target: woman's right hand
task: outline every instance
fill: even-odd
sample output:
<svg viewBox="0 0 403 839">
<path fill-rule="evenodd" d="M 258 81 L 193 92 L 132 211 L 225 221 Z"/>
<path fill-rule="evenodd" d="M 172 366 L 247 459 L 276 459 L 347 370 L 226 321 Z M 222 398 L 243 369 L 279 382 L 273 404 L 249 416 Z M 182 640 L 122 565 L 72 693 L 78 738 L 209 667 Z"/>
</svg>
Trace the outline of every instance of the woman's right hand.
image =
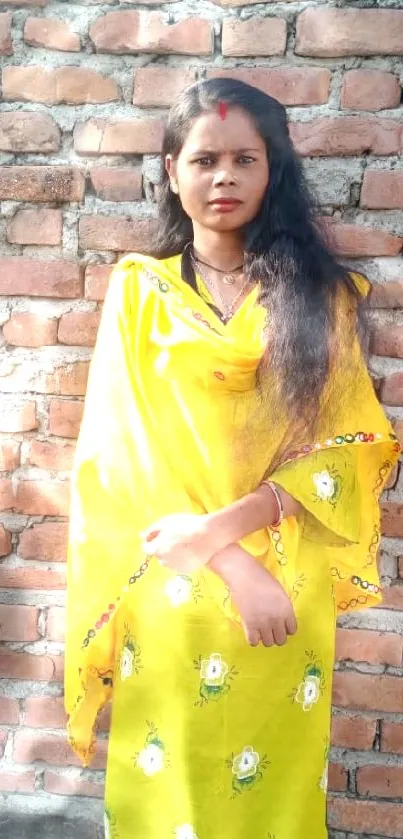
<svg viewBox="0 0 403 839">
<path fill-rule="evenodd" d="M 232 544 L 216 554 L 210 562 L 209 567 L 220 576 L 229 587 L 233 601 L 240 614 L 246 638 L 250 646 L 255 646 L 262 642 L 265 646 L 282 645 L 286 642 L 287 636 L 296 634 L 297 626 L 295 614 L 290 600 L 281 584 L 255 559 L 237 544 Z"/>
</svg>

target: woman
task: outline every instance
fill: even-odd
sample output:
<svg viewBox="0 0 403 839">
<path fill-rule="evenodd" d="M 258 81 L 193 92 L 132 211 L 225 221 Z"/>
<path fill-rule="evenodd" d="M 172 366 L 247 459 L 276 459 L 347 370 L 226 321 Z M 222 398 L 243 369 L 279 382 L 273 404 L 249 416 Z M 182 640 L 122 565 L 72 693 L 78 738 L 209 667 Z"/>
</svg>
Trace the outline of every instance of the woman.
<svg viewBox="0 0 403 839">
<path fill-rule="evenodd" d="M 212 80 L 189 87 L 171 110 L 166 128 L 157 243 L 151 255 L 132 254 L 121 259 L 111 277 L 92 365 L 72 484 L 66 688 L 70 743 L 86 764 L 94 753 L 93 729 L 98 711 L 113 698 L 106 787 L 105 832 L 110 839 L 324 839 L 327 766 L 336 613 L 380 602 L 376 557 L 379 535 L 379 495 L 398 454 L 398 443 L 373 391 L 361 351 L 359 305 L 369 286 L 363 277 L 348 274 L 332 255 L 317 228 L 301 170 L 290 141 L 283 106 L 256 89 L 234 80 Z"/>
</svg>

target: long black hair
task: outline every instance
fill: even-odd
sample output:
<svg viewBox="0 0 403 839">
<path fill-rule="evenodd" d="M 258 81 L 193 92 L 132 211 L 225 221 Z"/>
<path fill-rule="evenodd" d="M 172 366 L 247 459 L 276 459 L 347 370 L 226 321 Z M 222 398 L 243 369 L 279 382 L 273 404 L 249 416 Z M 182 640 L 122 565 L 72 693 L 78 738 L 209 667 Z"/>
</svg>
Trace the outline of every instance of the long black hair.
<svg viewBox="0 0 403 839">
<path fill-rule="evenodd" d="M 337 291 L 343 285 L 350 297 L 358 300 L 359 294 L 346 269 L 337 260 L 318 225 L 312 200 L 300 162 L 290 139 L 285 108 L 278 101 L 252 86 L 231 78 L 218 78 L 197 83 L 186 89 L 170 109 L 166 125 L 162 153 L 177 156 L 195 119 L 204 112 L 216 110 L 220 102 L 243 108 L 252 118 L 266 145 L 270 173 L 269 184 L 258 214 L 244 229 L 245 270 L 251 281 L 260 283 L 260 302 L 267 309 L 269 341 L 265 361 L 275 373 L 277 395 L 271 392 L 271 398 L 278 398 L 285 409 L 291 424 L 312 423 L 317 415 L 321 395 L 328 378 L 331 350 L 331 337 Z M 192 221 L 185 212 L 177 195 L 170 190 L 168 175 L 164 168 L 159 194 L 159 221 L 156 240 L 152 247 L 152 254 L 161 259 L 183 252 L 182 271 L 185 280 L 195 288 L 195 278 L 187 244 L 193 240 Z"/>
</svg>

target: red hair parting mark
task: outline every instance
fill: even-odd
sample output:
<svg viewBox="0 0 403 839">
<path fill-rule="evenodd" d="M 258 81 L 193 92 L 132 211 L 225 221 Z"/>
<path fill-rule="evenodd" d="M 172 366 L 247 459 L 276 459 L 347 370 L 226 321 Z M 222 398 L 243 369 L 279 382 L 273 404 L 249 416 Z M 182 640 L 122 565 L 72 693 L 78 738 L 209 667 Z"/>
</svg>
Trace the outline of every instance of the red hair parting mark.
<svg viewBox="0 0 403 839">
<path fill-rule="evenodd" d="M 218 107 L 219 115 L 222 121 L 224 121 L 225 120 L 227 115 L 228 107 L 227 103 L 223 101 L 218 102 Z"/>
</svg>

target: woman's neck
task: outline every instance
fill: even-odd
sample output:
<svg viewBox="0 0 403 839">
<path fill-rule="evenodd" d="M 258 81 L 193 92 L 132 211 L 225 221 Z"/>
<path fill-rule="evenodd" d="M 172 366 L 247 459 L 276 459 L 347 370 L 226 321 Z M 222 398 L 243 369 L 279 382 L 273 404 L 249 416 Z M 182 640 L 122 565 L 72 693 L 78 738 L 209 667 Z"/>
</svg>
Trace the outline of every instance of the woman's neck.
<svg viewBox="0 0 403 839">
<path fill-rule="evenodd" d="M 195 256 L 215 267 L 224 271 L 230 271 L 235 267 L 243 264 L 244 254 L 243 247 L 243 243 L 239 233 L 235 232 L 224 233 L 207 230 L 200 231 L 195 228 L 193 245 Z"/>
</svg>

